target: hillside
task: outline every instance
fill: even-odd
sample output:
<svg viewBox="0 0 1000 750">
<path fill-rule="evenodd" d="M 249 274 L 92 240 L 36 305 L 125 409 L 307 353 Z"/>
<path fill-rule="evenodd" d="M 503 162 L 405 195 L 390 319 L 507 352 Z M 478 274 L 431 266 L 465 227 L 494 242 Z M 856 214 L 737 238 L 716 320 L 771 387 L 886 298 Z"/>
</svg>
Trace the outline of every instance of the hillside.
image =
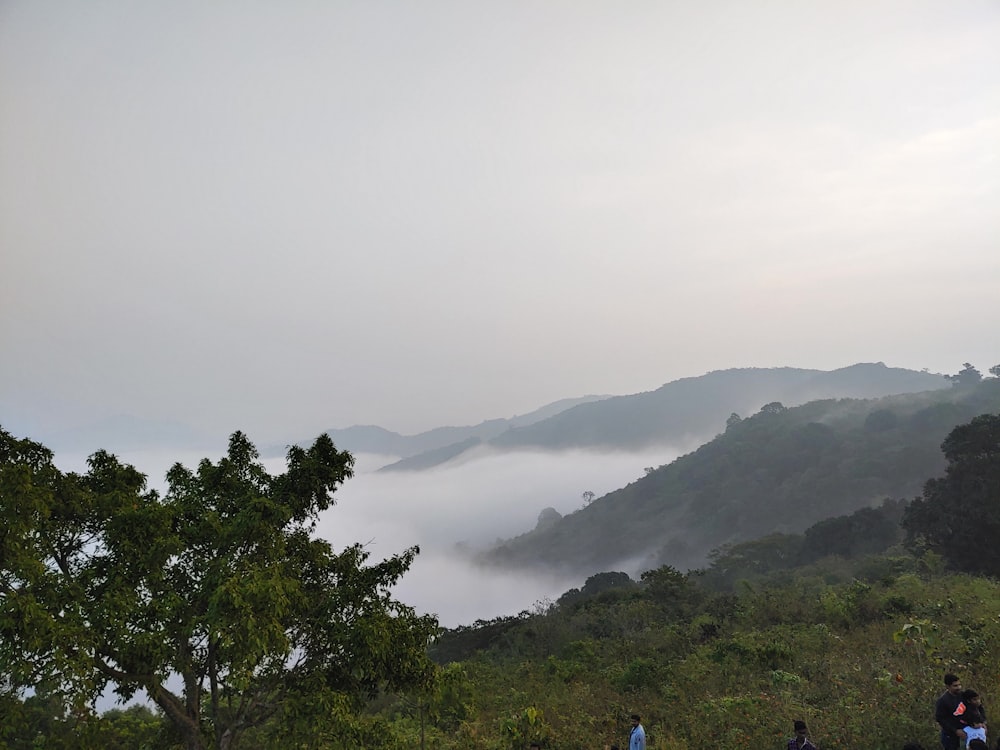
<svg viewBox="0 0 1000 750">
<path fill-rule="evenodd" d="M 689 445 L 703 442 L 715 434 L 732 413 L 752 413 L 766 403 L 779 401 L 787 405 L 797 405 L 823 398 L 870 398 L 948 388 L 950 382 L 943 376 L 886 366 L 882 363 L 862 363 L 831 371 L 791 368 L 734 368 L 670 382 L 653 391 L 613 397 L 573 406 L 549 417 L 522 426 L 513 425 L 491 436 L 480 435 L 481 441 L 498 450 L 558 450 L 578 448 L 605 450 L 637 450 L 658 445 Z M 477 441 L 433 455 L 423 456 L 420 461 L 406 460 L 387 466 L 385 470 L 409 470 L 429 468 L 452 458 L 468 448 L 482 443 Z"/>
<path fill-rule="evenodd" d="M 980 414 L 1000 412 L 1000 378 L 991 378 L 977 385 L 876 399 L 815 401 L 790 409 L 774 403 L 747 419 L 733 420 L 725 432 L 696 450 L 569 515 L 548 519 L 533 530 L 503 543 L 481 556 L 484 564 L 556 568 L 581 574 L 613 569 L 643 570 L 667 563 L 684 568 L 701 566 L 710 551 L 724 544 L 748 540 L 774 532 L 799 532 L 820 520 L 876 504 L 885 498 L 909 498 L 919 492 L 925 480 L 943 468 L 940 444 L 951 428 Z"/>
<path fill-rule="evenodd" d="M 357 425 L 346 428 L 331 428 L 327 432 L 338 447 L 356 453 L 375 453 L 405 458 L 444 449 L 446 454 L 455 455 L 447 450 L 458 445 L 458 453 L 466 446 L 478 444 L 497 436 L 510 429 L 526 426 L 549 418 L 575 406 L 601 400 L 608 397 L 600 395 L 588 395 L 583 397 L 562 399 L 539 408 L 527 414 L 486 420 L 476 425 L 440 427 L 412 435 L 403 435 L 375 425 Z"/>
</svg>

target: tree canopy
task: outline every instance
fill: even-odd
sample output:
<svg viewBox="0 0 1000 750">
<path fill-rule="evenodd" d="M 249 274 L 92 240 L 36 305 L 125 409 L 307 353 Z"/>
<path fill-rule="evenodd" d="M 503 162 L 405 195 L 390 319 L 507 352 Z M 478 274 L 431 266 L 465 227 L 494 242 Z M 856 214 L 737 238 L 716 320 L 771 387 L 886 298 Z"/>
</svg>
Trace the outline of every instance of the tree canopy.
<svg viewBox="0 0 1000 750">
<path fill-rule="evenodd" d="M 426 688 L 434 674 L 425 646 L 438 627 L 433 617 L 420 616 L 391 597 L 390 589 L 409 567 L 418 551 L 415 547 L 373 565 L 360 544 L 336 552 L 314 533 L 318 515 L 333 505 L 333 492 L 352 475 L 353 458 L 324 434 L 309 448 L 290 447 L 285 473 L 269 475 L 249 439 L 238 431 L 231 436 L 227 455 L 215 463 L 204 459 L 194 471 L 177 464 L 169 470 L 165 495 L 146 489 L 146 476 L 102 450 L 90 456 L 87 474 L 61 473 L 44 445 L 0 431 L 0 666 L 10 692 L 29 688 L 85 711 L 108 687 L 124 700 L 143 690 L 173 723 L 188 750 L 235 748 L 244 732 L 269 721 L 306 725 L 313 731 L 346 724 L 359 703 L 382 689 Z"/>
<path fill-rule="evenodd" d="M 985 414 L 953 429 L 941 446 L 948 463 L 944 476 L 927 480 L 921 497 L 915 499 L 906 510 L 903 523 L 912 542 L 921 540 L 960 571 L 1000 576 L 1000 549 L 996 546 L 1000 535 L 1000 415 Z"/>
</svg>

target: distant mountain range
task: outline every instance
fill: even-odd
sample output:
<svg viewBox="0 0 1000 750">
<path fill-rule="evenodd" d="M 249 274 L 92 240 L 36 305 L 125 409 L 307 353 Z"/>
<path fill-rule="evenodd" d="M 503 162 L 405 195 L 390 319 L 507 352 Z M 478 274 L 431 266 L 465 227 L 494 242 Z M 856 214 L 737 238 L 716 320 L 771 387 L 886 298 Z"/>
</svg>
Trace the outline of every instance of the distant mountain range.
<svg viewBox="0 0 1000 750">
<path fill-rule="evenodd" d="M 679 568 L 702 567 L 713 550 L 728 544 L 750 541 L 776 532 L 797 533 L 822 520 L 872 506 L 887 498 L 909 500 L 920 492 L 926 480 L 942 474 L 945 462 L 939 446 L 954 427 L 984 413 L 1000 413 L 1000 377 L 973 384 L 872 399 L 825 399 L 791 408 L 772 402 L 748 418 L 731 419 L 724 432 L 694 451 L 563 517 L 551 507 L 542 511 L 535 529 L 501 543 L 480 557 L 485 565 L 555 569 L 582 575 L 611 570 L 637 571 L 669 564 Z"/>
<path fill-rule="evenodd" d="M 527 414 L 506 418 L 491 419 L 472 426 L 452 426 L 440 427 L 413 435 L 405 436 L 378 426 L 358 425 L 341 429 L 335 428 L 327 431 L 338 448 L 357 453 L 372 453 L 405 458 L 449 449 L 455 446 L 470 446 L 496 437 L 511 429 L 527 426 L 551 417 L 576 406 L 605 399 L 610 396 L 590 395 L 584 397 L 563 399 L 549 404 Z"/>
<path fill-rule="evenodd" d="M 444 427 L 407 438 L 378 427 L 357 427 L 328 431 L 338 446 L 353 451 L 401 456 L 401 461 L 382 467 L 382 471 L 421 470 L 438 466 L 477 446 L 487 446 L 495 450 L 639 450 L 658 445 L 685 446 L 700 444 L 722 430 L 731 413 L 750 414 L 766 403 L 778 400 L 788 407 L 823 398 L 865 398 L 950 388 L 945 376 L 886 366 L 881 363 L 863 363 L 831 371 L 784 367 L 728 369 L 670 382 L 653 391 L 623 396 L 594 396 L 560 401 L 519 418 L 490 420 L 473 427 Z"/>
</svg>

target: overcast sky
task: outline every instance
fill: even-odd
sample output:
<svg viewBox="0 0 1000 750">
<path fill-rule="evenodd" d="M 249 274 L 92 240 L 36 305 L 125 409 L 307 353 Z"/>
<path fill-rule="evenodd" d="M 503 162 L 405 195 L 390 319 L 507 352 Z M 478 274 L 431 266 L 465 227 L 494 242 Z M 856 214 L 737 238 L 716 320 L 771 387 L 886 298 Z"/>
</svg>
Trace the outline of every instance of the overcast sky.
<svg viewBox="0 0 1000 750">
<path fill-rule="evenodd" d="M 829 369 L 865 360 L 953 373 L 967 360 L 984 369 L 1000 361 L 1000 5 L 994 0 L 809 2 L 305 2 L 7 2 L 0 5 L 0 422 L 50 429 L 116 413 L 179 421 L 224 435 L 240 427 L 259 441 L 366 422 L 406 433 L 523 413 L 556 399 L 593 393 L 626 394 L 723 367 L 788 365 Z"/>
</svg>

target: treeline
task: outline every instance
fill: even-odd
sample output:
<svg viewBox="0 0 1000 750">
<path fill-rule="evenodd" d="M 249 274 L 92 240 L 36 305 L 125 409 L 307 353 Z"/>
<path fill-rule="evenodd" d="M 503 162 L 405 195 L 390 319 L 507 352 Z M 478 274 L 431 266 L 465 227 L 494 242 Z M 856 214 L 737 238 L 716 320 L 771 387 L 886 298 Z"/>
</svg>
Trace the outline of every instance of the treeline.
<svg viewBox="0 0 1000 750">
<path fill-rule="evenodd" d="M 876 505 L 888 498 L 913 498 L 927 478 L 943 471 L 946 463 L 939 447 L 950 430 L 980 414 L 1000 412 L 1000 377 L 973 379 L 965 370 L 951 389 L 868 400 L 819 400 L 791 409 L 772 401 L 750 417 L 731 416 L 723 433 L 691 453 L 653 470 L 625 487 L 598 498 L 581 509 L 500 544 L 482 558 L 484 563 L 509 567 L 534 567 L 588 573 L 634 566 L 636 550 L 646 550 L 642 567 L 653 568 L 666 563 L 682 569 L 704 567 L 709 550 L 755 540 L 771 533 L 799 534 L 822 520 Z"/>
</svg>

